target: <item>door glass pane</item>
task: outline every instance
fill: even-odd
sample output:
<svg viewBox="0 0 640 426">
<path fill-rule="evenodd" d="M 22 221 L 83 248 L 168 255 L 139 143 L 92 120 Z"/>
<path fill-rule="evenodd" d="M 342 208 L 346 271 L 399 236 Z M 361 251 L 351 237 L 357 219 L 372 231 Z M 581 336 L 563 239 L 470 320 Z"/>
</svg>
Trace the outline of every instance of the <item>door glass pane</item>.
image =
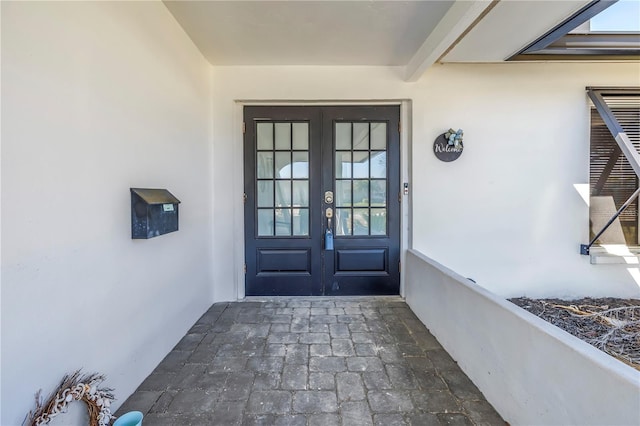
<svg viewBox="0 0 640 426">
<path fill-rule="evenodd" d="M 309 139 L 308 123 L 293 123 L 292 126 L 293 150 L 308 150 L 309 146 Z"/>
<path fill-rule="evenodd" d="M 293 163 L 292 167 L 293 171 L 292 178 L 309 178 L 309 156 L 308 152 L 293 152 Z"/>
<path fill-rule="evenodd" d="M 353 123 L 353 150 L 369 150 L 369 123 Z"/>
<path fill-rule="evenodd" d="M 275 209 L 275 220 L 276 224 L 275 231 L 275 235 L 279 235 L 284 236 L 291 235 L 291 222 L 292 224 L 291 215 L 291 209 L 285 208 L 287 209 Z"/>
<path fill-rule="evenodd" d="M 365 207 L 369 205 L 369 180 L 353 180 L 353 205 L 356 207 Z"/>
<path fill-rule="evenodd" d="M 284 181 L 276 181 L 276 188 L 275 199 L 276 207 L 291 207 L 291 183 L 288 179 Z"/>
<path fill-rule="evenodd" d="M 377 206 L 379 207 L 386 206 L 386 180 L 371 180 L 370 184 L 371 206 Z"/>
<path fill-rule="evenodd" d="M 291 177 L 291 151 L 285 152 L 275 152 L 275 177 L 287 179 Z"/>
<path fill-rule="evenodd" d="M 351 180 L 336 180 L 335 199 L 335 203 L 336 207 L 344 207 L 352 205 Z"/>
<path fill-rule="evenodd" d="M 258 236 L 272 236 L 274 233 L 273 225 L 274 215 L 274 211 L 271 209 L 258 209 Z"/>
<path fill-rule="evenodd" d="M 306 180 L 300 180 L 298 181 L 293 181 L 293 206 L 298 207 L 309 207 L 309 182 Z"/>
<path fill-rule="evenodd" d="M 275 123 L 275 150 L 291 150 L 291 123 Z"/>
<path fill-rule="evenodd" d="M 388 127 L 386 122 L 353 122 L 351 123 L 336 123 L 335 181 L 334 179 L 337 236 L 386 235 L 386 210 L 388 194 L 387 187 L 387 137 Z M 350 138 L 350 143 L 345 142 Z"/>
<path fill-rule="evenodd" d="M 257 181 L 257 203 L 258 207 L 273 207 L 273 200 L 274 192 L 273 181 Z"/>
<path fill-rule="evenodd" d="M 338 236 L 346 236 L 351 235 L 351 227 L 352 229 L 351 220 L 351 209 L 347 208 L 337 208 L 335 216 L 335 234 Z"/>
<path fill-rule="evenodd" d="M 372 208 L 371 211 L 371 218 L 370 223 L 371 231 L 371 235 L 386 235 L 386 209 Z"/>
<path fill-rule="evenodd" d="M 353 178 L 365 178 L 365 179 L 369 177 L 369 151 L 361 152 L 357 152 L 353 151 Z"/>
<path fill-rule="evenodd" d="M 309 236 L 309 209 L 293 209 L 293 235 L 300 236 Z"/>
<path fill-rule="evenodd" d="M 353 218 L 353 235 L 369 235 L 369 209 L 364 208 L 360 209 L 354 209 Z"/>
<path fill-rule="evenodd" d="M 264 178 L 273 178 L 273 152 L 257 152 L 257 176 L 259 179 Z"/>
<path fill-rule="evenodd" d="M 336 176 L 338 178 L 351 178 L 351 152 L 336 152 L 336 160 L 335 164 Z"/>
<path fill-rule="evenodd" d="M 371 150 L 386 150 L 387 128 L 387 123 L 371 123 Z"/>
<path fill-rule="evenodd" d="M 352 147 L 351 142 L 352 133 L 351 132 L 351 123 L 335 123 L 335 144 L 336 150 L 351 150 Z"/>
<path fill-rule="evenodd" d="M 258 123 L 256 132 L 257 136 L 257 150 L 273 150 L 273 123 Z"/>
<path fill-rule="evenodd" d="M 259 236 L 308 236 L 310 231 L 309 193 L 310 189 L 309 174 L 309 123 L 278 122 L 280 123 L 258 123 L 258 141 L 256 153 L 256 212 Z"/>
<path fill-rule="evenodd" d="M 370 162 L 371 164 L 370 168 L 371 172 L 371 178 L 387 178 L 387 173 L 386 166 L 387 168 L 386 155 L 386 151 L 378 151 L 376 152 L 371 152 L 371 158 Z"/>
</svg>

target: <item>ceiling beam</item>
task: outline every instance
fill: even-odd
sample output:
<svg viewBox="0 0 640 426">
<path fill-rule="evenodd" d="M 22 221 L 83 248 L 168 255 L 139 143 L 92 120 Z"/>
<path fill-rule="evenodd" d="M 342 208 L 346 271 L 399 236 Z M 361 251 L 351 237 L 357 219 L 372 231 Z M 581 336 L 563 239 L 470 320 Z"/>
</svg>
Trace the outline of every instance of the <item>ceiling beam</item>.
<svg viewBox="0 0 640 426">
<path fill-rule="evenodd" d="M 456 0 L 452 6 L 416 52 L 405 67 L 404 78 L 406 82 L 416 82 L 430 66 L 437 62 L 440 58 L 475 26 L 500 0 Z"/>
</svg>

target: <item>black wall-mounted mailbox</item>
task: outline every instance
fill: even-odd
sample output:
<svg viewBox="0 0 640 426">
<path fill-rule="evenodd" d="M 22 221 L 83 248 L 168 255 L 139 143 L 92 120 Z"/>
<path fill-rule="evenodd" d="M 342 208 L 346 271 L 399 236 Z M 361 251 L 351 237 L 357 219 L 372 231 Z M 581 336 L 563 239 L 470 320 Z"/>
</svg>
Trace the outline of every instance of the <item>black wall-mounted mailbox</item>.
<svg viewBox="0 0 640 426">
<path fill-rule="evenodd" d="M 162 189 L 130 188 L 131 196 L 131 225 L 132 239 L 146 239 L 151 238 L 178 230 L 178 204 L 181 202 L 167 190 Z"/>
</svg>

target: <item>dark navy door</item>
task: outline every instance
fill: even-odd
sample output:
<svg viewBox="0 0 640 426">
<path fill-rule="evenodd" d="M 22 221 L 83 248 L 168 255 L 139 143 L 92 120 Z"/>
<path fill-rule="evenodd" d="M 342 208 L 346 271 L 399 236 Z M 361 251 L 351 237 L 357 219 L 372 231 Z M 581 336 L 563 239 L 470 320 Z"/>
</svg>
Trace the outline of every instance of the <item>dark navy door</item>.
<svg viewBox="0 0 640 426">
<path fill-rule="evenodd" d="M 378 295 L 399 293 L 400 223 L 399 184 L 399 106 L 327 106 L 281 107 L 253 106 L 244 108 L 245 134 L 245 235 L 246 295 Z M 334 244 L 327 243 L 330 236 Z"/>
</svg>

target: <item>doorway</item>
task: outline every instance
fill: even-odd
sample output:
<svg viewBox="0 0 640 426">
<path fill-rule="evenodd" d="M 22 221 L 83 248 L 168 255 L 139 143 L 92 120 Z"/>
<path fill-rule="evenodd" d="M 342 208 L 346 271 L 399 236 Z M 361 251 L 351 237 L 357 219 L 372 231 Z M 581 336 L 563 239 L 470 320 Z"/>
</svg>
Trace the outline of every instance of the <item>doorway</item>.
<svg viewBox="0 0 640 426">
<path fill-rule="evenodd" d="M 245 258 L 245 291 L 247 296 L 342 295 L 399 295 L 400 277 L 400 106 L 244 106 Z"/>
</svg>

